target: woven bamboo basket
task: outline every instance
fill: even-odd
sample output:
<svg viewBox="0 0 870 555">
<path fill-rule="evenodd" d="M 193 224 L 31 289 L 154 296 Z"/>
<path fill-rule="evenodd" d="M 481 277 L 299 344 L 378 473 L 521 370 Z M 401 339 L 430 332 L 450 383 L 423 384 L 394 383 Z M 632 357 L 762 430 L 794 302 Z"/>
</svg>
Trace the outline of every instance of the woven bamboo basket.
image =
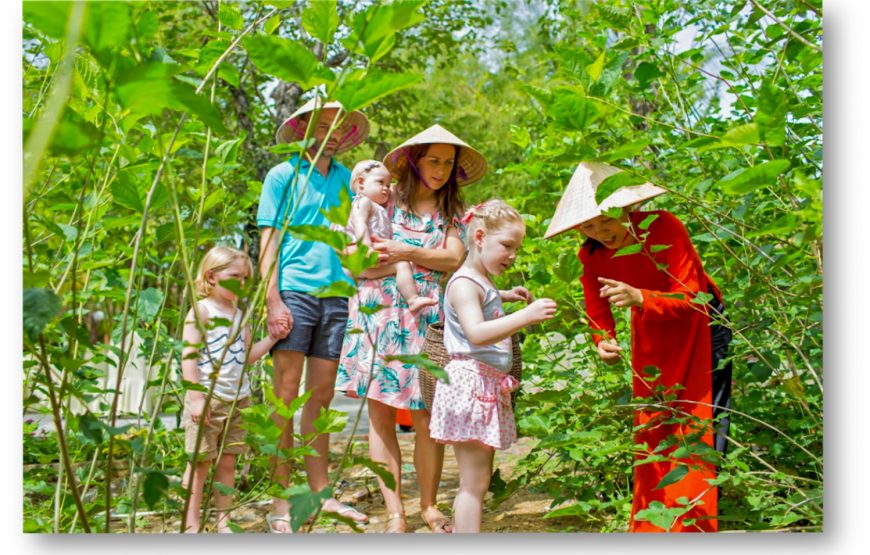
<svg viewBox="0 0 870 555">
<path fill-rule="evenodd" d="M 428 355 L 433 362 L 444 369 L 449 360 L 449 355 L 446 350 L 443 339 L 444 327 L 442 322 L 436 322 L 428 326 L 424 340 L 422 352 Z M 424 369 L 418 373 L 421 392 L 426 408 L 431 412 L 432 404 L 438 379 Z M 509 374 L 521 382 L 522 370 L 522 360 L 519 334 L 513 334 L 512 339 L 512 364 Z M 512 392 L 511 399 L 513 405 L 519 390 Z"/>
</svg>

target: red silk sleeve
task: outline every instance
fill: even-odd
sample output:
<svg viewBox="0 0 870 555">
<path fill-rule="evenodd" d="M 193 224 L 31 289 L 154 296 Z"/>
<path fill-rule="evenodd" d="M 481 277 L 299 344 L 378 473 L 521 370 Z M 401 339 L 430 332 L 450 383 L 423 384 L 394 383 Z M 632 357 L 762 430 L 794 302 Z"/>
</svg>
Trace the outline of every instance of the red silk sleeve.
<svg viewBox="0 0 870 555">
<path fill-rule="evenodd" d="M 692 302 L 699 291 L 706 291 L 706 282 L 700 259 L 692 244 L 685 226 L 672 214 L 664 212 L 655 224 L 656 228 L 647 239 L 646 248 L 652 249 L 656 245 L 671 245 L 655 255 L 656 261 L 662 265 L 670 286 L 664 291 L 641 289 L 643 303 L 640 313 L 643 319 L 648 321 L 679 319 L 688 316 L 694 311 L 704 311 L 704 305 Z"/>
<path fill-rule="evenodd" d="M 581 249 L 578 255 L 584 270 L 580 280 L 583 287 L 586 312 L 590 327 L 607 332 L 611 337 L 615 338 L 615 323 L 611 308 L 607 300 L 600 297 L 599 292 L 601 285 L 598 281 L 599 275 L 596 271 L 595 265 L 588 253 Z M 605 336 L 593 333 L 593 340 L 596 346 Z"/>
</svg>

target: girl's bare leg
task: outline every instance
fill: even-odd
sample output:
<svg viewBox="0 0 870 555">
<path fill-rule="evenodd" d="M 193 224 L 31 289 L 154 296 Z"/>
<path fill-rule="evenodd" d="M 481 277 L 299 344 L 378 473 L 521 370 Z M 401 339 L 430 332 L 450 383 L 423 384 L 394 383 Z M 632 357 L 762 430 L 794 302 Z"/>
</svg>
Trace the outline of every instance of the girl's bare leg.
<svg viewBox="0 0 870 555">
<path fill-rule="evenodd" d="M 454 509 L 455 531 L 462 533 L 480 533 L 482 518 L 482 506 L 484 497 L 488 490 L 492 469 L 494 449 L 477 442 L 454 443 L 454 450 L 460 473 L 460 486 L 454 501 Z"/>
</svg>

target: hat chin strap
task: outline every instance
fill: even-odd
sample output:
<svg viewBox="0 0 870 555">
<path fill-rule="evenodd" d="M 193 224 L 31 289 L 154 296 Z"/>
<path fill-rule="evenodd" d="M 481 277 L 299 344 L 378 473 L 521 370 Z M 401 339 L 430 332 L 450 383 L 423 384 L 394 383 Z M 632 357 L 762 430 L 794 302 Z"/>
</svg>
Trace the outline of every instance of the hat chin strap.
<svg viewBox="0 0 870 555">
<path fill-rule="evenodd" d="M 409 165 L 409 166 L 414 172 L 422 184 L 429 190 L 433 192 L 437 190 L 429 186 L 425 179 L 419 171 L 411 157 L 409 148 L 403 148 L 402 150 Z"/>
</svg>

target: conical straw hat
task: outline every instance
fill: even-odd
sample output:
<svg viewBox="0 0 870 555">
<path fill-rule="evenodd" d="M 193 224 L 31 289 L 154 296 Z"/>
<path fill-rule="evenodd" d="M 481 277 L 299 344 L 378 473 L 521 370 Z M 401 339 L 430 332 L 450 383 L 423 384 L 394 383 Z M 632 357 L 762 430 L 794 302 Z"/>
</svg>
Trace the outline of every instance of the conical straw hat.
<svg viewBox="0 0 870 555">
<path fill-rule="evenodd" d="M 573 228 L 602 214 L 605 210 L 616 207 L 623 208 L 636 204 L 667 192 L 666 190 L 651 183 L 621 187 L 606 197 L 599 206 L 595 200 L 595 190 L 608 177 L 623 170 L 600 162 L 580 162 L 559 202 L 553 217 L 544 237 L 549 238 Z"/>
<path fill-rule="evenodd" d="M 411 146 L 427 144 L 448 144 L 460 146 L 456 177 L 458 186 L 467 186 L 481 179 L 487 172 L 487 163 L 482 154 L 464 142 L 446 129 L 436 124 L 413 137 L 398 147 L 389 152 L 384 158 L 383 162 L 395 179 L 400 177 L 408 163 L 408 150 Z"/>
<path fill-rule="evenodd" d="M 290 143 L 304 139 L 307 125 L 300 121 L 299 117 L 305 114 L 313 112 L 321 107 L 325 109 L 334 108 L 340 109 L 344 114 L 344 106 L 339 102 L 335 101 L 325 102 L 319 97 L 315 97 L 307 102 L 289 117 L 280 127 L 276 133 L 276 142 L 281 143 Z M 368 135 L 370 126 L 367 117 L 359 111 L 353 111 L 346 115 L 342 128 L 334 130 L 339 143 L 336 153 L 340 153 L 351 149 L 363 142 Z"/>
</svg>

